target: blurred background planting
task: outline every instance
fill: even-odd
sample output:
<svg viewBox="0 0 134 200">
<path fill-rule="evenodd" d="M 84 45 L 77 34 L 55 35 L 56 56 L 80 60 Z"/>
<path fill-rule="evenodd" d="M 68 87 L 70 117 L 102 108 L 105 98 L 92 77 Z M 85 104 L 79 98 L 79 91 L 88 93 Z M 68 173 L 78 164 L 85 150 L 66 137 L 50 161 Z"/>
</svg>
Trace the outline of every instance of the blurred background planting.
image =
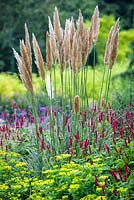
<svg viewBox="0 0 134 200">
<path fill-rule="evenodd" d="M 96 47 L 96 64 L 97 74 L 96 91 L 95 98 L 98 99 L 98 93 L 100 85 L 100 81 L 102 76 L 103 60 L 105 45 L 110 28 L 115 22 L 118 17 L 120 18 L 120 25 L 119 48 L 117 60 L 112 77 L 111 90 L 110 94 L 111 100 L 122 102 L 122 104 L 127 104 L 133 97 L 134 79 L 133 81 L 134 71 L 134 12 L 133 1 L 131 0 L 126 1 L 126 0 L 121 1 L 119 0 L 80 0 L 82 1 L 74 0 L 70 1 L 66 0 L 30 0 L 26 1 L 14 0 L 0 0 L 0 7 L 1 8 L 0 15 L 0 87 L 0 103 L 8 99 L 13 98 L 19 95 L 23 96 L 26 92 L 24 88 L 18 78 L 14 73 L 18 73 L 16 62 L 13 56 L 12 47 L 14 47 L 17 51 L 19 47 L 19 39 L 24 38 L 24 24 L 27 23 L 29 30 L 31 36 L 33 31 L 38 41 L 45 59 L 45 46 L 46 36 L 45 34 L 48 29 L 48 15 L 52 18 L 54 7 L 57 6 L 59 11 L 61 23 L 64 24 L 66 18 L 73 16 L 76 20 L 79 13 L 79 9 L 81 9 L 83 16 L 85 20 L 85 26 L 89 26 L 90 20 L 94 9 L 97 4 L 101 14 L 99 38 Z M 90 70 L 92 71 L 93 59 L 92 51 L 88 59 L 87 66 L 89 70 L 88 92 L 89 98 L 91 97 L 92 81 Z M 39 84 L 40 80 L 35 74 L 34 81 L 38 91 L 39 91 Z M 37 73 L 37 70 L 35 66 L 33 66 L 33 72 Z"/>
</svg>

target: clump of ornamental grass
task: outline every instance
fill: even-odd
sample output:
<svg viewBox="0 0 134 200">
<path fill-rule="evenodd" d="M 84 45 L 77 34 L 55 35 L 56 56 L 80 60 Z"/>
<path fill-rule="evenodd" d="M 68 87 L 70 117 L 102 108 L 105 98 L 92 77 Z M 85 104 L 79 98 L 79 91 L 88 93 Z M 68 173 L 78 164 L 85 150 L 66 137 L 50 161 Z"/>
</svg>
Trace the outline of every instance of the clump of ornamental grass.
<svg viewBox="0 0 134 200">
<path fill-rule="evenodd" d="M 81 121 L 86 117 L 81 114 L 85 109 L 89 109 L 89 100 L 87 94 L 87 67 L 85 67 L 88 56 L 97 42 L 99 31 L 99 13 L 98 6 L 96 6 L 91 21 L 91 26 L 87 29 L 85 28 L 82 14 L 80 10 L 77 22 L 75 23 L 73 18 L 65 20 L 65 30 L 61 26 L 58 10 L 59 9 L 55 8 L 53 18 L 53 24 L 50 18 L 48 18 L 49 30 L 46 34 L 46 62 L 44 62 L 40 47 L 33 33 L 32 38 L 33 48 L 36 64 L 49 98 L 49 123 L 49 139 L 45 139 L 44 135 L 39 136 L 39 120 L 34 90 L 32 80 L 32 59 L 29 33 L 26 24 L 25 27 L 25 40 L 20 40 L 20 55 L 13 49 L 15 57 L 17 61 L 20 77 L 24 85 L 30 94 L 32 105 L 36 129 L 34 134 L 35 138 L 35 143 L 37 143 L 36 154 L 40 153 L 39 162 L 42 162 L 42 156 L 40 149 L 47 150 L 50 154 L 48 161 L 52 160 L 54 161 L 57 154 L 66 152 L 66 151 L 70 152 L 72 145 L 71 141 L 74 133 L 77 140 L 81 140 L 80 146 L 86 148 L 90 145 L 89 139 L 91 138 L 90 131 L 90 125 L 87 121 L 82 127 L 85 126 L 85 131 L 81 130 Z M 111 28 L 105 51 L 104 63 L 108 66 L 108 70 L 105 94 L 105 100 L 107 105 L 110 81 L 112 68 L 117 55 L 118 40 L 119 24 L 119 20 L 117 20 L 116 24 Z M 61 103 L 56 101 L 57 97 L 56 69 L 57 65 L 60 69 Z M 95 81 L 95 65 L 94 63 L 93 72 L 93 106 L 94 112 L 96 108 L 94 103 Z M 99 102 L 101 101 L 101 97 L 104 79 L 103 77 Z M 93 113 L 87 112 L 87 118 L 89 119 Z M 79 151 L 77 148 L 76 155 L 78 155 Z M 54 76 L 54 80 L 52 83 L 52 76 Z M 59 104 L 61 107 L 61 111 L 59 111 Z M 83 150 L 83 155 L 87 153 Z M 69 110 L 67 109 L 67 105 L 69 105 Z M 68 90 L 69 96 L 66 95 Z M 47 147 L 45 143 L 49 143 Z M 94 53 L 94 59 L 95 57 L 95 51 Z"/>
</svg>

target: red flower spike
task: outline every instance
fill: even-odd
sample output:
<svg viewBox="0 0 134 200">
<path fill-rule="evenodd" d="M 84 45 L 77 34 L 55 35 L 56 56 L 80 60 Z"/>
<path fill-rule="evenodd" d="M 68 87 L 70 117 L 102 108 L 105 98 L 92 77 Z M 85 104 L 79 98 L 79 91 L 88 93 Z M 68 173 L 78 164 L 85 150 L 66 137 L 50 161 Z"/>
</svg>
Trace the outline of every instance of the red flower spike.
<svg viewBox="0 0 134 200">
<path fill-rule="evenodd" d="M 128 110 L 126 113 L 126 118 L 128 121 L 131 117 L 131 114 Z"/>
<path fill-rule="evenodd" d="M 128 136 L 128 145 L 130 142 L 130 136 Z"/>
<path fill-rule="evenodd" d="M 115 129 L 114 131 L 114 137 L 116 138 L 118 135 Z"/>
<path fill-rule="evenodd" d="M 99 112 L 99 121 L 100 123 L 103 119 L 103 112 Z"/>
<path fill-rule="evenodd" d="M 104 138 L 104 132 L 103 130 L 100 136 L 103 140 Z"/>
<path fill-rule="evenodd" d="M 94 177 L 95 175 L 95 182 L 96 186 L 101 187 L 99 183 L 98 178 L 95 173 Z"/>
<path fill-rule="evenodd" d="M 71 132 L 71 128 L 69 123 L 67 126 L 68 132 Z"/>
<path fill-rule="evenodd" d="M 85 124 L 84 126 L 84 122 L 83 120 L 81 124 L 82 128 L 84 128 Z"/>
<path fill-rule="evenodd" d="M 124 130 L 125 130 L 123 126 L 120 130 L 120 137 L 122 138 L 124 134 Z"/>
<path fill-rule="evenodd" d="M 113 132 L 114 130 L 115 132 L 118 127 L 118 121 L 116 120 L 114 120 L 111 125 L 111 127 L 113 128 Z"/>
<path fill-rule="evenodd" d="M 110 149 L 108 145 L 106 143 L 105 145 L 105 149 L 106 149 L 108 153 L 110 153 Z"/>
<path fill-rule="evenodd" d="M 72 147 L 73 141 L 72 137 L 70 137 L 69 140 L 69 147 Z"/>
<path fill-rule="evenodd" d="M 89 140 L 87 138 L 84 143 L 84 148 L 86 149 L 89 145 Z"/>
<path fill-rule="evenodd" d="M 130 171 L 127 164 L 125 164 L 124 169 L 126 173 L 126 177 L 127 179 L 130 174 Z"/>
<path fill-rule="evenodd" d="M 77 144 L 79 140 L 79 134 L 74 134 L 74 136 L 76 140 Z"/>
<path fill-rule="evenodd" d="M 119 151 L 120 153 L 120 155 L 122 155 L 123 148 L 121 146 Z"/>
<path fill-rule="evenodd" d="M 114 170 L 110 169 L 110 172 L 116 183 L 118 181 L 116 173 Z"/>
<path fill-rule="evenodd" d="M 79 144 L 81 149 L 83 146 L 83 141 L 79 141 L 81 142 Z"/>
<path fill-rule="evenodd" d="M 68 122 L 69 118 L 68 114 L 67 116 L 66 114 L 65 119 L 64 126 L 66 126 Z"/>
<path fill-rule="evenodd" d="M 123 176 L 120 169 L 118 169 L 118 171 L 121 181 L 124 182 L 126 181 L 126 177 Z"/>
<path fill-rule="evenodd" d="M 39 130 L 40 134 L 42 134 L 43 130 L 41 126 L 40 125 Z"/>
<path fill-rule="evenodd" d="M 41 149 L 43 150 L 47 149 L 45 147 L 44 138 L 42 138 L 41 145 Z"/>
</svg>

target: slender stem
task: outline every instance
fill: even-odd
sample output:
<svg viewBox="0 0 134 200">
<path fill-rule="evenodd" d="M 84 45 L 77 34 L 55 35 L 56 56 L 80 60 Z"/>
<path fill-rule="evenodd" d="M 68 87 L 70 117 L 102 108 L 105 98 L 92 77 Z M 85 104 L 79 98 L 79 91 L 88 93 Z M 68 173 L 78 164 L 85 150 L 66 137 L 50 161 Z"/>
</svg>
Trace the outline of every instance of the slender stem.
<svg viewBox="0 0 134 200">
<path fill-rule="evenodd" d="M 56 68 L 55 70 L 56 66 L 54 66 L 54 88 L 55 100 L 56 101 L 57 96 L 56 89 L 57 85 L 56 84 Z"/>
<path fill-rule="evenodd" d="M 87 106 L 88 108 L 88 100 L 87 87 L 87 77 L 88 69 L 89 68 L 85 67 L 85 93 Z"/>
<path fill-rule="evenodd" d="M 95 93 L 95 42 L 93 46 L 94 47 L 93 50 L 93 107 L 94 107 Z"/>
<path fill-rule="evenodd" d="M 71 70 L 70 66 L 69 64 L 68 71 L 68 82 L 69 86 L 68 90 L 70 102 L 70 109 L 71 107 L 71 72 L 70 74 Z"/>
<path fill-rule="evenodd" d="M 37 109 L 34 95 L 31 96 L 32 104 L 32 108 L 35 121 L 36 135 L 38 133 L 39 129 L 39 124 L 38 117 L 38 113 Z"/>
<path fill-rule="evenodd" d="M 52 108 L 53 108 L 52 99 L 53 95 L 52 80 L 52 76 L 51 78 L 52 75 L 50 71 L 50 84 L 51 90 L 50 105 L 50 129 L 51 141 L 52 151 L 53 159 L 56 154 L 55 148 L 55 144 L 54 129 L 54 122 Z"/>
<path fill-rule="evenodd" d="M 62 148 L 61 146 L 63 152 L 64 150 L 64 141 L 65 131 L 64 122 L 65 118 L 64 113 L 65 112 L 64 105 L 64 93 L 63 80 L 63 72 L 61 69 L 61 84 L 62 94 L 62 98 L 61 96 L 62 100 L 61 99 L 62 103 L 61 101 L 62 107 L 62 133 L 61 144 Z"/>
<path fill-rule="evenodd" d="M 106 107 L 107 105 L 109 92 L 110 83 L 111 77 L 111 71 L 113 70 L 109 69 L 110 70 L 108 82 L 107 92 L 106 99 Z"/>
<path fill-rule="evenodd" d="M 73 99 L 73 72 L 71 68 L 71 107 L 72 109 Z"/>
<path fill-rule="evenodd" d="M 99 102 L 98 107 L 100 107 L 101 100 L 102 96 L 103 87 L 104 83 L 104 79 L 105 75 L 106 67 L 104 66 L 103 74 L 101 87 L 99 99 Z"/>
<path fill-rule="evenodd" d="M 84 103 L 83 98 L 84 98 L 83 91 L 83 69 L 82 67 L 81 74 L 81 84 L 80 91 L 82 102 L 82 111 L 84 107 Z"/>
<path fill-rule="evenodd" d="M 107 90 L 108 86 L 109 74 L 109 70 L 108 68 L 106 79 L 106 84 L 104 97 L 105 101 L 106 101 Z"/>
</svg>

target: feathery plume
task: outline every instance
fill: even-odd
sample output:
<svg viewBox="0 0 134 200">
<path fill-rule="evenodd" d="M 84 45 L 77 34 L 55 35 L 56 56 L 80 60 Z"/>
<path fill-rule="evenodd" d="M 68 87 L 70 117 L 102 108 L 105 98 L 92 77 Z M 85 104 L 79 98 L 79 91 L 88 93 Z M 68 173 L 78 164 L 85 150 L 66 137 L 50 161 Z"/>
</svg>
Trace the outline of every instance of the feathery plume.
<svg viewBox="0 0 134 200">
<path fill-rule="evenodd" d="M 109 59 L 111 48 L 111 43 L 114 29 L 113 25 L 110 30 L 108 38 L 105 49 L 104 59 L 104 63 L 105 65 L 109 63 Z"/>
<path fill-rule="evenodd" d="M 59 45 L 60 45 L 63 39 L 63 31 L 61 27 L 59 16 L 58 10 L 57 7 L 55 7 L 53 19 L 54 21 L 54 30 L 56 34 L 56 38 L 58 41 Z"/>
<path fill-rule="evenodd" d="M 73 37 L 72 49 L 71 52 L 71 68 L 75 73 L 77 70 L 76 61 L 78 48 L 77 37 L 77 33 L 75 33 Z"/>
<path fill-rule="evenodd" d="M 32 96 L 34 93 L 33 86 L 31 76 L 29 73 L 29 71 L 27 69 L 25 61 L 16 51 L 14 48 L 13 51 L 15 57 L 17 61 L 18 68 L 20 77 L 22 81 L 22 82 L 26 88 L 31 94 Z"/>
<path fill-rule="evenodd" d="M 113 35 L 111 43 L 112 42 L 110 54 L 109 58 L 110 57 L 109 59 L 110 61 L 109 65 L 109 67 L 111 70 L 113 65 L 114 65 L 117 55 L 118 47 L 118 43 L 119 29 L 119 21 L 118 19 L 115 25 Z"/>
<path fill-rule="evenodd" d="M 74 99 L 74 103 L 73 108 L 74 113 L 76 114 L 80 112 L 80 98 L 77 94 Z"/>
<path fill-rule="evenodd" d="M 41 51 L 38 43 L 34 34 L 32 35 L 33 37 L 32 41 L 33 43 L 33 47 L 35 58 L 35 62 L 39 71 L 39 73 L 42 79 L 45 80 L 45 74 L 44 63 Z"/>
<path fill-rule="evenodd" d="M 24 64 L 26 68 L 26 70 L 28 73 L 31 80 L 32 80 L 32 69 L 30 59 L 30 55 L 28 53 L 26 45 L 24 44 L 24 40 L 20 40 L 20 50 L 21 56 L 23 60 Z"/>
<path fill-rule="evenodd" d="M 117 54 L 118 44 L 119 27 L 119 19 L 118 19 L 115 24 L 111 29 L 109 33 L 108 39 L 106 45 L 104 59 L 104 64 L 110 65 L 109 66 L 110 70 L 115 62 Z"/>
<path fill-rule="evenodd" d="M 69 62 L 70 56 L 70 25 L 71 23 L 69 19 L 66 20 L 64 35 L 63 45 L 64 47 L 64 54 L 65 64 Z"/>
<path fill-rule="evenodd" d="M 57 57 L 57 55 L 58 57 L 57 52 L 56 37 L 53 27 L 50 17 L 48 17 L 49 23 L 49 27 L 50 41 L 52 52 L 53 59 L 54 63 L 56 63 Z"/>
<path fill-rule="evenodd" d="M 25 43 L 28 55 L 29 55 L 30 63 L 32 67 L 32 58 L 31 47 L 30 42 L 28 29 L 26 23 L 25 25 Z"/>
<path fill-rule="evenodd" d="M 99 32 L 99 28 L 100 24 L 99 19 L 99 10 L 97 5 L 96 7 L 93 14 L 91 21 L 92 31 L 93 31 L 92 38 L 94 43 L 97 41 Z"/>
<path fill-rule="evenodd" d="M 84 66 L 86 63 L 89 52 L 89 42 L 88 38 L 89 40 L 88 36 L 88 32 L 85 30 L 83 39 L 82 40 L 82 65 Z"/>
<path fill-rule="evenodd" d="M 77 29 L 78 35 L 80 35 L 83 41 L 83 39 L 85 34 L 85 30 L 83 21 L 83 17 L 81 11 L 79 11 L 79 17 L 77 23 Z"/>
<path fill-rule="evenodd" d="M 82 66 L 82 60 L 83 58 L 82 57 L 82 52 L 83 54 L 82 50 L 83 52 L 82 46 L 83 48 L 82 44 L 82 40 L 81 37 L 78 37 L 77 40 L 77 51 L 76 64 L 76 68 L 77 72 L 79 72 Z"/>
<path fill-rule="evenodd" d="M 88 42 L 87 43 L 88 49 L 88 53 L 90 53 L 92 48 L 93 41 L 92 37 L 93 39 L 93 29 L 92 24 L 91 24 L 87 32 Z"/>
<path fill-rule="evenodd" d="M 53 63 L 53 59 L 51 45 L 50 40 L 50 36 L 47 31 L 46 36 L 46 60 L 47 66 L 49 71 L 51 71 Z"/>
<path fill-rule="evenodd" d="M 73 17 L 71 18 L 70 27 L 70 47 L 72 50 L 73 38 L 76 31 L 75 30 L 75 26 Z"/>
<path fill-rule="evenodd" d="M 60 45 L 58 58 L 60 65 L 61 70 L 64 71 L 65 63 L 64 50 L 64 46 L 63 41 Z"/>
</svg>

